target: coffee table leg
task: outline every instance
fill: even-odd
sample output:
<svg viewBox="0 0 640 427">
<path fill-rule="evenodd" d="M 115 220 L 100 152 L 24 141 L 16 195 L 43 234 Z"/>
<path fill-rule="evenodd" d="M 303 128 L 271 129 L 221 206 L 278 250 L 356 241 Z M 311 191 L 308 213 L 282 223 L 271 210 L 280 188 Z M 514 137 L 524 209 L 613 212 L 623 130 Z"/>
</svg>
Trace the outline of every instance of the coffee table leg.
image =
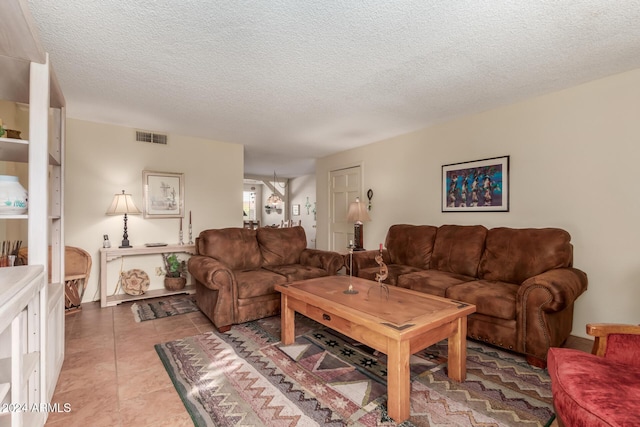
<svg viewBox="0 0 640 427">
<path fill-rule="evenodd" d="M 398 423 L 400 423 L 408 419 L 410 415 L 410 368 L 409 364 L 410 356 L 410 346 L 408 341 L 391 343 L 388 351 L 387 374 L 388 385 L 387 389 L 388 395 L 387 407 L 388 415 Z"/>
<path fill-rule="evenodd" d="M 464 381 L 466 378 L 466 351 L 467 319 L 465 315 L 457 320 L 456 332 L 448 338 L 448 365 L 449 377 L 454 380 L 460 382 Z"/>
<path fill-rule="evenodd" d="M 288 297 L 282 293 L 281 300 L 281 338 L 282 344 L 286 345 L 293 344 L 295 339 L 295 326 L 294 324 L 295 314 L 294 310 L 290 309 L 288 305 Z"/>
</svg>

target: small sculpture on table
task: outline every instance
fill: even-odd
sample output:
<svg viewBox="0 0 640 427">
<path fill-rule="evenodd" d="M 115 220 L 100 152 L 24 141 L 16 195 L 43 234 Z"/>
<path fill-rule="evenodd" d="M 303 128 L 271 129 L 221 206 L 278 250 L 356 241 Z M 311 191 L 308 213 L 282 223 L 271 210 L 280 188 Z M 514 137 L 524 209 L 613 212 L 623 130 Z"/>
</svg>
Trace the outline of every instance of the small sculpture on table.
<svg viewBox="0 0 640 427">
<path fill-rule="evenodd" d="M 353 250 L 355 246 L 354 245 L 352 239 L 351 241 L 350 239 L 349 244 L 347 247 L 349 250 L 350 259 L 349 266 L 349 285 L 347 290 L 343 291 L 343 293 L 348 294 L 356 294 L 359 292 L 353 288 L 352 281 L 351 282 L 352 277 L 353 257 Z"/>
<path fill-rule="evenodd" d="M 388 277 L 388 269 L 387 265 L 383 262 L 382 244 L 380 244 L 380 250 L 379 254 L 375 256 L 375 260 L 380 267 L 379 273 L 376 273 L 375 280 L 378 281 L 381 295 L 384 290 L 387 300 L 389 297 L 389 289 L 387 285 L 382 282 Z M 371 289 L 370 286 L 368 293 Z"/>
</svg>

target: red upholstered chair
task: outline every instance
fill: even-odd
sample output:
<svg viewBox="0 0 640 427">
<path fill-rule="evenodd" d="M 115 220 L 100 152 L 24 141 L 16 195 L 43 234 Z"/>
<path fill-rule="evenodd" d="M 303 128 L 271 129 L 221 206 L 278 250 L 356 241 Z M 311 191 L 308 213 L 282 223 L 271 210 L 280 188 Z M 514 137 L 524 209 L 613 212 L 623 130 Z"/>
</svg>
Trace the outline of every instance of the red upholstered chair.
<svg viewBox="0 0 640 427">
<path fill-rule="evenodd" d="M 551 379 L 554 405 L 559 425 L 568 427 L 573 426 L 595 427 L 602 426 L 640 426 L 640 326 L 612 324 L 588 324 L 587 333 L 595 337 L 592 354 L 576 350 L 563 348 L 550 348 L 547 356 L 548 370 Z"/>
</svg>

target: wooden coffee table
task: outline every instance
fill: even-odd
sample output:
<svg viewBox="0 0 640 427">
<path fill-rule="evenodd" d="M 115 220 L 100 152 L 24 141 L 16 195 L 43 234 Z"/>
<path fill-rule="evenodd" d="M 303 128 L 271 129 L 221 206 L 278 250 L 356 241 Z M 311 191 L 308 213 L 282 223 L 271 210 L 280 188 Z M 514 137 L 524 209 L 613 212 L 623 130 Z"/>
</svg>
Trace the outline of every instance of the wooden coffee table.
<svg viewBox="0 0 640 427">
<path fill-rule="evenodd" d="M 282 344 L 293 344 L 295 337 L 294 313 L 297 312 L 377 350 L 387 355 L 387 374 L 388 414 L 398 423 L 408 419 L 410 414 L 410 372 L 409 365 L 410 355 L 448 337 L 448 363 L 449 377 L 456 381 L 464 381 L 466 377 L 466 348 L 467 316 L 475 311 L 476 306 L 389 285 L 388 298 L 377 282 L 348 276 L 330 276 L 278 285 L 274 288 L 281 292 Z M 344 294 L 350 283 L 358 294 Z"/>
</svg>

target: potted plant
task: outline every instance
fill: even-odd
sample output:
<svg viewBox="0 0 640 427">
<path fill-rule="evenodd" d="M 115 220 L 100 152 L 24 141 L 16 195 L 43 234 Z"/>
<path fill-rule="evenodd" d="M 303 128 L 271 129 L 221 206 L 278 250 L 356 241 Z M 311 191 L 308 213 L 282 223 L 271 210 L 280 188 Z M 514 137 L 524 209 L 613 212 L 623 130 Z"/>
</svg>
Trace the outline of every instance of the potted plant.
<svg viewBox="0 0 640 427">
<path fill-rule="evenodd" d="M 169 290 L 180 290 L 184 288 L 186 284 L 186 271 L 187 273 L 186 262 L 183 260 L 179 260 L 175 252 L 170 254 L 162 254 L 164 265 L 165 278 L 164 281 L 165 288 Z"/>
</svg>

